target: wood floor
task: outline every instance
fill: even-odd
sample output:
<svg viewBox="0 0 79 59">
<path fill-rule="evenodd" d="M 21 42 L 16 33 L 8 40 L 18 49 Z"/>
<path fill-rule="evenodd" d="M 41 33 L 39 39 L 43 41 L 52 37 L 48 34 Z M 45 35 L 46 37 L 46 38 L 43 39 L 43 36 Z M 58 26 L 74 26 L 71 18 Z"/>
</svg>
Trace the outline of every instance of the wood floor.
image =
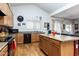
<svg viewBox="0 0 79 59">
<path fill-rule="evenodd" d="M 45 56 L 45 55 L 39 48 L 39 43 L 33 43 L 31 44 L 17 44 L 17 48 L 15 54 L 15 56 Z"/>
</svg>

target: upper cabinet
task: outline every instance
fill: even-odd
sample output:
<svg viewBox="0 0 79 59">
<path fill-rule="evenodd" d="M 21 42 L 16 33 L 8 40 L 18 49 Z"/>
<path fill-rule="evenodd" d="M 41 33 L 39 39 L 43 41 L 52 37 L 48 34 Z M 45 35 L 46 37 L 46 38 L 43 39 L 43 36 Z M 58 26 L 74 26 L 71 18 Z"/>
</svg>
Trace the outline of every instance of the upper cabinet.
<svg viewBox="0 0 79 59">
<path fill-rule="evenodd" d="M 10 5 L 5 3 L 0 3 L 0 10 L 7 16 L 0 16 L 0 25 L 9 26 L 7 27 L 12 27 L 13 25 L 13 17 L 12 12 L 10 8 Z"/>
</svg>

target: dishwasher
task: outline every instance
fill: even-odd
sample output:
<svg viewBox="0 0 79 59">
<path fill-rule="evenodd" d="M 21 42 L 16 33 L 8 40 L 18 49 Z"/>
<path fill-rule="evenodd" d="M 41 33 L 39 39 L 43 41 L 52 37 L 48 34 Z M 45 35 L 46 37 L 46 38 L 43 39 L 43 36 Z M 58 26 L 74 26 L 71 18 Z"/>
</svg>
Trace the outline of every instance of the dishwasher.
<svg viewBox="0 0 79 59">
<path fill-rule="evenodd" d="M 26 33 L 25 35 L 24 33 L 24 44 L 32 43 L 31 42 L 31 34 L 30 33 Z"/>
</svg>

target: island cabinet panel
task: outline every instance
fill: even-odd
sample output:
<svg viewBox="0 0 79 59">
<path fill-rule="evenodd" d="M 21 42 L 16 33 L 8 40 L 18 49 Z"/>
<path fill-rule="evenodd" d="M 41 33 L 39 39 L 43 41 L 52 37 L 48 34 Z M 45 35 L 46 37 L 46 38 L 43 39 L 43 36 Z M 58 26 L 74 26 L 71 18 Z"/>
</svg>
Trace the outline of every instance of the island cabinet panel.
<svg viewBox="0 0 79 59">
<path fill-rule="evenodd" d="M 63 41 L 61 44 L 61 55 L 64 56 L 74 56 L 74 42 L 73 41 L 69 41 L 64 43 Z"/>
<path fill-rule="evenodd" d="M 60 56 L 60 46 L 53 43 L 50 43 L 49 46 L 49 54 L 47 55 L 53 56 L 51 55 L 56 56 Z"/>
<path fill-rule="evenodd" d="M 39 39 L 40 37 L 40 42 L 39 46 L 41 50 L 49 56 L 74 56 L 74 42 L 73 41 L 63 42 L 56 40 L 52 38 L 47 37 L 40 35 Z"/>
<path fill-rule="evenodd" d="M 44 37 L 41 37 L 42 39 L 40 39 L 40 47 L 48 55 L 49 54 L 49 44 L 47 38 Z M 42 39 L 44 39 L 42 40 Z"/>
</svg>

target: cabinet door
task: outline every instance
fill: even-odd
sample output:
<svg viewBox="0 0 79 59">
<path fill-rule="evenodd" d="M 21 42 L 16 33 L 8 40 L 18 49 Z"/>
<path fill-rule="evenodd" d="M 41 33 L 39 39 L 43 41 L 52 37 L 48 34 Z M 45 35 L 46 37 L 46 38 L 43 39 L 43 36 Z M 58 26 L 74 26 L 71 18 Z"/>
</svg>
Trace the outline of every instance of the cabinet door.
<svg viewBox="0 0 79 59">
<path fill-rule="evenodd" d="M 45 50 L 45 42 L 44 41 L 46 40 L 43 40 L 43 36 L 40 36 L 40 45 L 39 45 L 42 50 Z"/>
<path fill-rule="evenodd" d="M 37 33 L 37 41 L 40 41 L 39 38 L 40 33 Z"/>
<path fill-rule="evenodd" d="M 40 41 L 39 38 L 39 33 L 32 33 L 32 42 L 36 42 Z"/>
<path fill-rule="evenodd" d="M 32 38 L 32 42 L 36 42 L 36 37 L 35 33 L 32 33 L 31 38 Z"/>
<path fill-rule="evenodd" d="M 10 7 L 12 7 L 8 4 L 7 3 L 8 8 L 7 19 L 8 21 L 9 19 L 8 24 L 8 26 L 11 27 L 13 26 L 13 15 Z"/>
<path fill-rule="evenodd" d="M 6 3 L 0 3 L 0 10 L 7 15 L 7 11 L 8 7 Z"/>
<path fill-rule="evenodd" d="M 4 3 L 0 3 L 0 10 L 7 16 L 1 17 L 0 21 L 0 25 L 3 25 L 11 27 L 13 26 L 13 20 L 12 22 L 13 18 L 12 15 L 13 17 L 11 10 L 10 11 L 10 6 L 8 4 Z"/>
<path fill-rule="evenodd" d="M 16 43 L 23 43 L 24 37 L 23 33 L 18 33 L 16 37 Z"/>
<path fill-rule="evenodd" d="M 1 20 L 0 25 L 6 25 L 7 27 L 8 23 L 9 20 L 7 19 L 8 7 L 6 3 L 0 3 L 0 10 L 7 16 L 2 17 L 4 18 L 0 20 L 0 22 Z"/>
</svg>

